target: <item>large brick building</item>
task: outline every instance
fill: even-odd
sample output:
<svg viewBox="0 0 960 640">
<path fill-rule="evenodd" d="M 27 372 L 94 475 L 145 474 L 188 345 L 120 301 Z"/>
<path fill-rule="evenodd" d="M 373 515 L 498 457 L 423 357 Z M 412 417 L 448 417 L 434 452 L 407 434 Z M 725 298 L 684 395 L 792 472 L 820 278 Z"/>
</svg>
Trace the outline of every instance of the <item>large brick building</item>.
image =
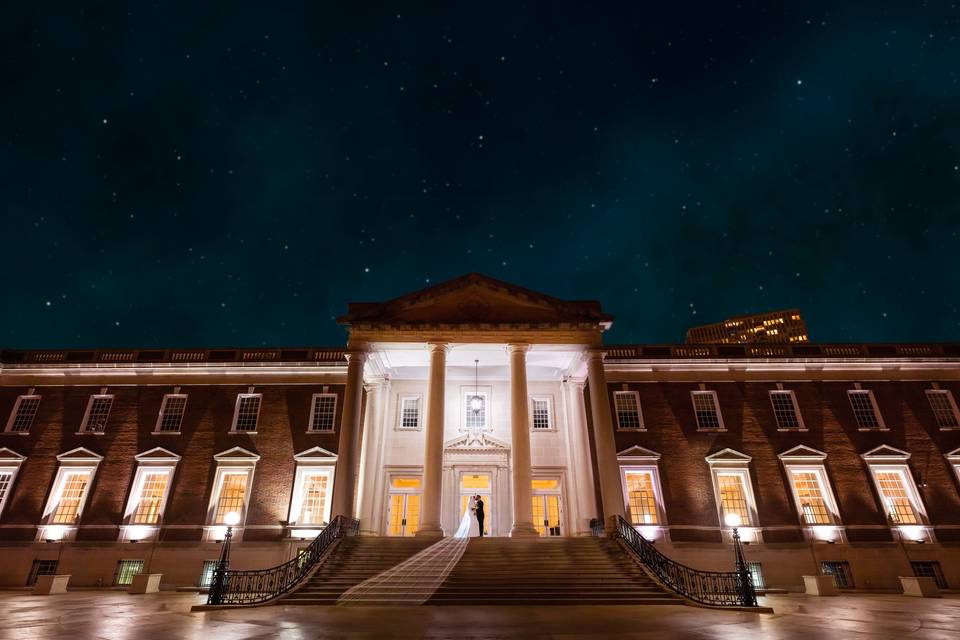
<svg viewBox="0 0 960 640">
<path fill-rule="evenodd" d="M 669 556 L 696 567 L 726 569 L 731 565 L 729 513 L 742 518 L 748 559 L 769 586 L 799 588 L 802 575 L 825 569 L 858 588 L 897 588 L 897 575 L 934 574 L 954 586 L 960 583 L 960 345 L 606 345 L 601 337 L 613 320 L 594 302 L 564 301 L 474 274 L 383 303 L 351 304 L 342 321 L 350 330 L 346 348 L 74 351 L 4 351 L 0 362 L 0 584 L 23 585 L 38 572 L 72 573 L 74 585 L 116 584 L 141 569 L 162 574 L 165 587 L 198 585 L 208 578 L 228 511 L 240 513 L 233 567 L 268 567 L 290 558 L 336 514 L 354 514 L 364 535 L 441 535 L 454 529 L 469 494 L 482 494 L 490 507 L 486 527 L 492 536 L 589 536 L 592 521 L 622 514 Z"/>
</svg>

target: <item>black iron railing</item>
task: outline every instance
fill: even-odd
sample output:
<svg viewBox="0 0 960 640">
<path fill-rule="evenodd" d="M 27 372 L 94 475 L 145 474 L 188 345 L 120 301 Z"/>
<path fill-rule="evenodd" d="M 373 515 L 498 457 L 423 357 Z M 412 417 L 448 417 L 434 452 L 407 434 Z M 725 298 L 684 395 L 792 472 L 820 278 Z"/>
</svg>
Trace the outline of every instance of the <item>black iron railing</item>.
<svg viewBox="0 0 960 640">
<path fill-rule="evenodd" d="M 748 570 L 729 572 L 701 571 L 676 562 L 659 551 L 654 544 L 647 540 L 629 523 L 624 518 L 617 516 L 617 534 L 664 586 L 684 597 L 702 605 L 749 607 L 757 606 L 756 593 Z"/>
<path fill-rule="evenodd" d="M 591 519 L 590 524 L 591 533 L 593 537 L 606 537 L 606 534 L 604 522 L 601 520 L 595 519 Z"/>
<path fill-rule="evenodd" d="M 329 547 L 336 539 L 357 534 L 359 520 L 337 516 L 315 539 L 294 558 L 280 565 L 266 569 L 237 571 L 216 569 L 207 601 L 207 605 L 247 605 L 264 603 L 287 593 L 299 584 L 313 568 Z"/>
</svg>

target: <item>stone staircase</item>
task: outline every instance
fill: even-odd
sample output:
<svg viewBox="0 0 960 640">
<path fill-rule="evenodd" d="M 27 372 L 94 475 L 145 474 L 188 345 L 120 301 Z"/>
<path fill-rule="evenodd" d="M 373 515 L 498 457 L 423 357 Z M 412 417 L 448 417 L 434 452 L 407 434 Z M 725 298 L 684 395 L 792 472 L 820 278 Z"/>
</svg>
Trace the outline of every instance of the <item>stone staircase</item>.
<svg viewBox="0 0 960 640">
<path fill-rule="evenodd" d="M 425 604 L 432 605 L 560 605 L 583 604 L 684 604 L 683 600 L 659 587 L 633 561 L 615 541 L 602 538 L 521 539 L 517 538 L 473 538 L 455 567 Z M 403 561 L 430 545 L 431 541 L 413 538 L 353 537 L 344 539 L 312 577 L 298 590 L 282 600 L 281 604 L 335 604 L 338 597 L 351 587 Z M 403 604 L 391 601 L 387 591 L 376 599 L 377 604 Z"/>
<path fill-rule="evenodd" d="M 513 538 L 472 538 L 466 551 L 447 579 L 426 604 L 435 605 L 529 605 L 618 604 L 685 604 L 682 599 L 664 590 L 644 573 L 615 541 L 608 538 L 578 538 L 529 539 Z"/>
<path fill-rule="evenodd" d="M 281 600 L 280 604 L 301 604 L 332 605 L 349 588 L 402 562 L 436 541 L 421 538 L 381 537 L 352 536 L 343 538 L 315 573 L 298 589 Z"/>
</svg>

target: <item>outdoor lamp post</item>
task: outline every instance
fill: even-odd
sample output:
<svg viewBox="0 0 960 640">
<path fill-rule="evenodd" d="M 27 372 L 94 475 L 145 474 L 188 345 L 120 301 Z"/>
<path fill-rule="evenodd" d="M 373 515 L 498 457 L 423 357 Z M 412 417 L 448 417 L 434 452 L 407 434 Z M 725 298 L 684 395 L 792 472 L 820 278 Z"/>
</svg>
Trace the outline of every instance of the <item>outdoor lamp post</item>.
<svg viewBox="0 0 960 640">
<path fill-rule="evenodd" d="M 756 595 L 745 560 L 738 528 L 742 523 L 741 517 L 735 513 L 728 513 L 725 517 L 725 523 L 733 529 L 733 540 L 735 556 L 735 566 L 737 589 L 741 602 L 742 606 L 757 606 Z"/>
<path fill-rule="evenodd" d="M 229 559 L 230 547 L 232 536 L 232 528 L 240 522 L 240 514 L 236 512 L 228 512 L 224 518 L 224 523 L 228 526 L 223 539 L 223 545 L 220 558 L 214 573 L 213 581 L 210 590 L 208 598 L 208 604 L 215 605 L 222 604 L 225 594 L 227 584 L 226 581 L 226 575 L 229 565 Z"/>
</svg>

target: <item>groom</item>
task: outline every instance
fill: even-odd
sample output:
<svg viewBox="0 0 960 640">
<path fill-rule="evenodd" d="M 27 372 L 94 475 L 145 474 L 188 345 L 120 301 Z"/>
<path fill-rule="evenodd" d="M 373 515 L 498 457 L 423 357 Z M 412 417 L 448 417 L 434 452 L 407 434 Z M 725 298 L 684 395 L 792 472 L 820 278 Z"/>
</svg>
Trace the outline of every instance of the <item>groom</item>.
<svg viewBox="0 0 960 640">
<path fill-rule="evenodd" d="M 476 497 L 476 504 L 475 513 L 477 518 L 479 531 L 479 536 L 482 537 L 484 536 L 484 520 L 485 516 L 484 509 L 484 505 L 482 498 L 479 494 Z"/>
</svg>

